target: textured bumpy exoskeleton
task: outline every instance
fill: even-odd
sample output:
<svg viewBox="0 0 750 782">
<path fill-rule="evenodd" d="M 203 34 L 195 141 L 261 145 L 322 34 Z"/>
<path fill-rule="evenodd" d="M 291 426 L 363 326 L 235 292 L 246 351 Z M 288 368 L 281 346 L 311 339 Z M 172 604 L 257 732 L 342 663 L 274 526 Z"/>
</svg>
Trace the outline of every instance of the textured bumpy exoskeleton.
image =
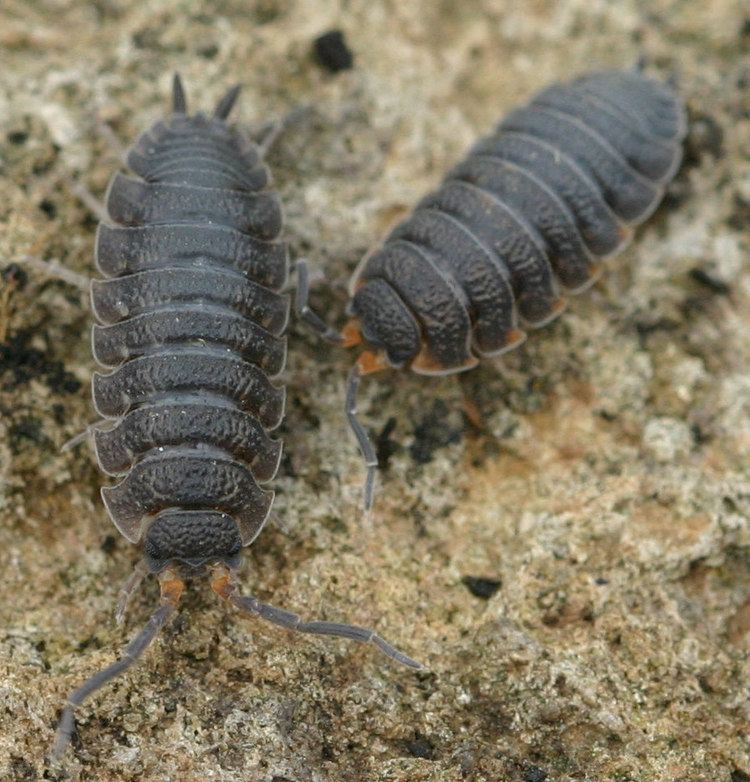
<svg viewBox="0 0 750 782">
<path fill-rule="evenodd" d="M 367 628 L 320 621 L 304 622 L 299 616 L 240 594 L 233 577 L 242 549 L 258 536 L 270 512 L 274 493 L 258 487 L 273 478 L 279 465 L 282 444 L 268 434 L 280 424 L 284 410 L 285 391 L 271 382 L 284 367 L 289 300 L 281 291 L 288 278 L 288 248 L 279 238 L 282 227 L 281 206 L 257 147 L 225 122 L 240 90 L 235 86 L 219 102 L 212 115 L 188 114 L 182 83 L 175 76 L 172 116 L 144 133 L 125 157 L 136 178 L 117 173 L 110 185 L 105 203 L 111 222 L 100 224 L 96 245 L 96 265 L 106 279 L 92 281 L 92 307 L 97 320 L 92 337 L 94 358 L 112 372 L 93 376 L 93 401 L 104 422 L 91 428 L 100 468 L 121 481 L 101 492 L 113 523 L 128 540 L 143 547 L 144 563 L 123 590 L 123 603 L 147 570 L 159 577 L 162 601 L 144 629 L 131 641 L 121 659 L 92 677 L 70 695 L 61 718 L 52 758 L 60 758 L 74 730 L 74 709 L 91 693 L 129 667 L 143 652 L 176 609 L 184 587 L 183 575 L 210 571 L 212 589 L 238 607 L 290 630 L 369 642 L 396 661 L 415 668 L 422 667 Z"/>
<path fill-rule="evenodd" d="M 356 417 L 354 399 L 359 376 L 390 367 L 408 368 L 420 374 L 441 375 L 469 370 L 484 356 L 497 356 L 521 344 L 526 337 L 521 325 L 536 329 L 558 316 L 566 305 L 562 292 L 577 293 L 592 285 L 600 272 L 600 261 L 619 252 L 632 237 L 634 227 L 651 215 L 679 166 L 687 123 L 683 106 L 672 90 L 638 71 L 591 72 L 567 85 L 554 84 L 503 120 L 494 133 L 475 144 L 464 161 L 450 171 L 439 188 L 425 198 L 358 266 L 351 283 L 350 320 L 338 340 L 348 346 L 363 343 L 369 348 L 361 354 L 351 377 L 347 411 L 368 465 L 365 505 L 371 506 L 375 453 Z"/>
</svg>

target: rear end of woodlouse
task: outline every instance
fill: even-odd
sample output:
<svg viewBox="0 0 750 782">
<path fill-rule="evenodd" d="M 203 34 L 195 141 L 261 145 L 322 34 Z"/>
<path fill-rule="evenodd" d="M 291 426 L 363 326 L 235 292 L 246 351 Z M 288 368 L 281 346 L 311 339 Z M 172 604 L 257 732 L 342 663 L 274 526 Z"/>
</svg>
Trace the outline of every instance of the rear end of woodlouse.
<svg viewBox="0 0 750 782">
<path fill-rule="evenodd" d="M 354 395 L 361 375 L 387 368 L 407 368 L 423 375 L 442 375 L 469 370 L 484 356 L 497 356 L 521 344 L 526 337 L 522 327 L 539 328 L 558 316 L 565 307 L 565 293 L 578 293 L 594 283 L 604 260 L 620 251 L 632 237 L 634 227 L 651 216 L 681 161 L 681 143 L 687 131 L 684 107 L 671 89 L 639 72 L 610 70 L 587 74 L 566 85 L 555 84 L 542 91 L 526 106 L 511 112 L 490 135 L 475 144 L 465 159 L 450 171 L 438 189 L 421 200 L 409 217 L 395 227 L 382 243 L 362 260 L 352 278 L 348 311 L 352 318 L 339 337 L 346 346 L 366 345 L 351 376 L 347 412 L 369 468 L 365 505 L 371 506 L 374 452 L 356 418 Z"/>
<path fill-rule="evenodd" d="M 103 501 L 114 524 L 127 539 L 143 548 L 143 561 L 123 590 L 117 618 L 122 618 L 127 598 L 147 571 L 159 577 L 161 604 L 119 660 L 90 678 L 69 696 L 59 724 L 53 759 L 61 758 L 74 730 L 74 710 L 85 698 L 134 663 L 175 611 L 185 587 L 184 577 L 209 573 L 213 591 L 239 608 L 290 630 L 370 642 L 390 658 L 413 668 L 422 667 L 367 628 L 321 621 L 304 622 L 299 616 L 240 594 L 234 576 L 242 549 L 257 537 L 268 518 L 274 494 L 259 486 L 276 476 L 282 445 L 269 434 L 283 420 L 285 389 L 273 382 L 285 365 L 289 300 L 282 290 L 288 278 L 288 252 L 283 240 L 281 206 L 258 147 L 226 122 L 240 89 L 232 87 L 218 103 L 212 115 L 188 114 L 182 82 L 174 77 L 172 118 L 152 125 L 128 152 L 125 161 L 136 177 L 116 173 L 107 192 L 106 205 L 110 221 L 98 226 L 95 263 L 105 279 L 92 281 L 91 300 L 97 322 L 91 334 L 96 362 L 112 371 L 93 375 L 93 402 L 103 421 L 90 428 L 99 465 L 106 474 L 121 477 L 116 485 L 102 488 Z"/>
</svg>

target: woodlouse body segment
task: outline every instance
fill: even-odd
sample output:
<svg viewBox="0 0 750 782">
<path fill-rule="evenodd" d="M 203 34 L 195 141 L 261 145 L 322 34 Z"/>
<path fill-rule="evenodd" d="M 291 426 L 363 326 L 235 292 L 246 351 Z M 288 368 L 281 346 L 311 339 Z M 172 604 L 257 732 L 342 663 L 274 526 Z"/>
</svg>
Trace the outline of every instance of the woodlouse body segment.
<svg viewBox="0 0 750 782">
<path fill-rule="evenodd" d="M 258 148 L 225 122 L 240 89 L 229 89 L 211 115 L 188 115 L 182 82 L 174 77 L 172 119 L 157 123 L 139 138 L 126 159 L 137 178 L 116 174 L 105 199 L 111 223 L 101 223 L 97 232 L 96 265 L 105 278 L 91 282 L 92 309 L 98 322 L 91 335 L 96 362 L 112 370 L 107 374 L 95 373 L 92 384 L 94 406 L 106 422 L 90 427 L 98 461 L 105 474 L 122 477 L 119 483 L 102 489 L 102 499 L 113 522 L 127 539 L 142 546 L 144 559 L 122 591 L 118 617 L 145 570 L 157 575 L 161 589 L 161 603 L 118 661 L 90 677 L 67 697 L 51 758 L 60 759 L 74 731 L 74 708 L 137 660 L 177 609 L 185 585 L 182 576 L 211 569 L 213 590 L 236 607 L 289 630 L 341 637 L 371 644 L 402 665 L 422 668 L 371 630 L 354 625 L 302 620 L 299 616 L 240 594 L 233 573 L 240 563 L 240 552 L 263 530 L 274 495 L 259 486 L 275 477 L 281 457 L 281 443 L 268 434 L 282 421 L 286 391 L 271 381 L 285 366 L 289 299 L 281 290 L 289 276 L 287 247 L 281 239 L 282 210 Z"/>
<path fill-rule="evenodd" d="M 633 227 L 652 214 L 679 165 L 686 122 L 683 106 L 670 89 L 636 71 L 601 71 L 578 78 L 569 85 L 554 85 L 542 91 L 526 106 L 511 112 L 491 135 L 475 144 L 466 158 L 450 171 L 439 188 L 422 199 L 410 216 L 390 232 L 379 248 L 360 263 L 352 282 L 349 313 L 358 319 L 364 343 L 384 352 L 391 367 L 408 367 L 421 374 L 446 374 L 472 368 L 480 356 L 500 354 L 524 340 L 517 322 L 536 329 L 556 317 L 566 305 L 561 292 L 578 292 L 592 284 L 600 270 L 600 260 L 617 253 L 632 236 Z"/>
</svg>

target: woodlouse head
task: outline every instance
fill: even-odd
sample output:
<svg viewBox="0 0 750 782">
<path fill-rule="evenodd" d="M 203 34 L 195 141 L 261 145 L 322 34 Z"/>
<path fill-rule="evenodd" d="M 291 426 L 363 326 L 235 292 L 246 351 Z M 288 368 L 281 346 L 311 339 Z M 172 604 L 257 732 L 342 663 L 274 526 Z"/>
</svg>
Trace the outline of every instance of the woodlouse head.
<svg viewBox="0 0 750 782">
<path fill-rule="evenodd" d="M 144 554 L 148 568 L 153 573 L 161 572 L 173 564 L 189 572 L 204 570 L 204 566 L 221 563 L 235 570 L 239 565 L 242 542 L 240 533 L 236 523 L 230 516 L 218 511 L 188 510 L 169 509 L 159 514 L 149 526 L 144 539 Z"/>
</svg>

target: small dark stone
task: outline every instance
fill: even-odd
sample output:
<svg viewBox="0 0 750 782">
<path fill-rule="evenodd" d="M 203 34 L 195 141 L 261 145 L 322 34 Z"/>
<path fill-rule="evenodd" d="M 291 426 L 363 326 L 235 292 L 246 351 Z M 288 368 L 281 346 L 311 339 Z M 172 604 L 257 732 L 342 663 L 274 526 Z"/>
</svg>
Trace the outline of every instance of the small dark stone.
<svg viewBox="0 0 750 782">
<path fill-rule="evenodd" d="M 117 538 L 113 535 L 106 535 L 100 547 L 103 552 L 108 555 L 113 553 L 117 547 Z"/>
<path fill-rule="evenodd" d="M 703 675 L 700 675 L 697 677 L 697 681 L 702 691 L 708 694 L 714 693 L 714 689 L 707 677 Z"/>
<path fill-rule="evenodd" d="M 214 44 L 210 44 L 198 49 L 198 54 L 202 57 L 206 59 L 214 59 L 218 53 L 219 49 L 218 45 Z"/>
<path fill-rule="evenodd" d="M 544 782 L 547 777 L 547 772 L 536 766 L 530 766 L 524 771 L 523 778 L 524 782 Z"/>
<path fill-rule="evenodd" d="M 595 584 L 598 585 L 605 585 L 609 583 L 609 579 L 602 577 L 596 577 L 595 580 Z"/>
<path fill-rule="evenodd" d="M 483 577 L 463 576 L 462 582 L 474 596 L 484 599 L 489 599 L 502 587 L 502 581 Z"/>
<path fill-rule="evenodd" d="M 10 144 L 17 145 L 22 145 L 27 141 L 29 134 L 24 131 L 11 131 L 6 135 L 7 140 Z"/>
<path fill-rule="evenodd" d="M 713 292 L 720 295 L 728 295 L 731 289 L 728 284 L 708 271 L 698 267 L 694 267 L 690 272 L 690 277 L 695 281 L 704 286 Z"/>
<path fill-rule="evenodd" d="M 404 745 L 408 753 L 414 757 L 430 760 L 434 760 L 436 756 L 435 753 L 435 748 L 429 740 L 418 732 L 415 732 L 413 739 L 405 741 Z"/>
<path fill-rule="evenodd" d="M 54 219 L 57 215 L 57 208 L 55 204 L 48 199 L 43 199 L 38 205 L 39 209 L 50 219 Z"/>
<path fill-rule="evenodd" d="M 346 43 L 343 32 L 339 30 L 332 30 L 316 38 L 314 42 L 314 51 L 316 58 L 321 66 L 333 73 L 352 68 L 354 59 L 353 54 Z"/>
<path fill-rule="evenodd" d="M 693 439 L 696 445 L 700 446 L 710 442 L 713 438 L 713 434 L 698 423 L 693 423 L 690 428 Z"/>
</svg>

